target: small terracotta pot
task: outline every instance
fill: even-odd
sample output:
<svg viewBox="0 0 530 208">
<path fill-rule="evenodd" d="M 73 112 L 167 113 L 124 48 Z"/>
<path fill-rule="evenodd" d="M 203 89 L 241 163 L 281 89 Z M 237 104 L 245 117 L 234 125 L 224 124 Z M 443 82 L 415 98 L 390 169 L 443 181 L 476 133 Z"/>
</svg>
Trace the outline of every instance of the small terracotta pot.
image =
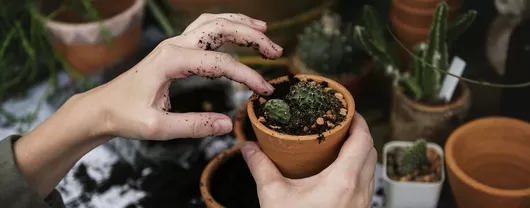
<svg viewBox="0 0 530 208">
<path fill-rule="evenodd" d="M 94 0 L 93 3 L 94 8 L 99 11 L 102 19 L 102 23 L 108 30 L 112 38 L 112 42 L 109 46 L 105 39 L 105 33 L 99 22 L 84 22 L 77 13 L 70 11 L 65 12 L 53 19 L 45 19 L 46 26 L 52 38 L 53 44 L 60 54 L 64 56 L 66 60 L 74 70 L 83 75 L 87 75 L 99 70 L 107 65 L 116 63 L 121 59 L 130 55 L 137 49 L 141 37 L 142 23 L 144 15 L 144 10 L 145 0 L 116 0 L 110 1 Z M 62 1 L 56 0 L 45 0 L 41 9 L 44 14 L 48 14 L 57 9 Z"/>
<path fill-rule="evenodd" d="M 391 140 L 412 141 L 421 138 L 443 145 L 446 138 L 459 124 L 463 122 L 469 110 L 471 103 L 471 93 L 468 85 L 460 81 L 458 89 L 460 93 L 455 93 L 456 99 L 448 104 L 437 106 L 426 105 L 415 101 L 406 96 L 401 87 L 394 87 L 390 119 Z"/>
<path fill-rule="evenodd" d="M 450 135 L 445 146 L 448 175 L 454 196 L 459 207 L 503 208 L 530 207 L 530 155 L 530 123 L 508 117 L 487 117 L 472 121 L 460 127 Z"/>
<path fill-rule="evenodd" d="M 200 188 L 201 194 L 205 203 L 208 208 L 223 208 L 225 207 L 214 199 L 211 192 L 210 193 L 212 177 L 215 172 L 224 162 L 232 157 L 236 154 L 240 154 L 240 146 L 236 145 L 223 152 L 219 154 L 213 159 L 210 161 L 203 171 L 201 176 L 200 183 Z"/>
<path fill-rule="evenodd" d="M 329 75 L 325 75 L 318 72 L 306 66 L 302 61 L 299 56 L 298 50 L 297 52 L 293 54 L 290 58 L 289 65 L 289 71 L 294 74 L 306 74 L 322 76 L 329 78 L 337 82 L 345 87 L 349 90 L 353 97 L 358 97 L 361 91 L 362 82 L 364 77 L 369 73 L 372 68 L 371 61 L 361 67 L 360 74 L 356 74 L 352 73 L 351 74 Z M 352 72 L 355 69 L 351 69 Z"/>
<path fill-rule="evenodd" d="M 346 103 L 347 114 L 345 120 L 334 128 L 326 132 L 322 133 L 324 140 L 320 143 L 317 134 L 313 135 L 297 136 L 280 133 L 270 129 L 257 120 L 253 107 L 253 101 L 260 97 L 256 94 L 253 95 L 247 105 L 247 111 L 255 133 L 261 148 L 276 165 L 282 174 L 286 177 L 295 179 L 308 177 L 317 174 L 327 167 L 335 160 L 346 137 L 355 111 L 355 103 L 353 97 L 345 87 L 330 79 L 314 75 L 307 75 L 297 74 L 295 78 L 304 78 L 311 79 L 317 82 L 327 82 L 329 87 L 342 94 Z M 269 81 L 272 84 L 288 81 L 289 77 L 285 76 Z"/>
<path fill-rule="evenodd" d="M 412 51 L 413 47 L 420 42 L 425 41 L 429 34 L 437 4 L 444 1 L 442 0 L 392 0 L 392 5 L 389 17 L 394 33 L 399 40 L 406 48 L 398 47 L 404 67 L 408 66 L 410 59 L 410 54 L 405 49 Z M 451 20 L 456 16 L 458 11 L 461 7 L 461 0 L 445 0 L 445 2 L 449 5 L 448 19 Z"/>
</svg>

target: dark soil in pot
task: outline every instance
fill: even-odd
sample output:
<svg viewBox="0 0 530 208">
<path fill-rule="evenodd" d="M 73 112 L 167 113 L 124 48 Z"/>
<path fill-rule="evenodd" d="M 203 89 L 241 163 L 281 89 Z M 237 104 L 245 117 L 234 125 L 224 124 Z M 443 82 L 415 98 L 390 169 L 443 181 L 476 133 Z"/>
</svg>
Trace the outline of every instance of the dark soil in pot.
<svg viewBox="0 0 530 208">
<path fill-rule="evenodd" d="M 213 198 L 222 205 L 228 208 L 259 208 L 259 200 L 258 198 L 256 184 L 247 165 L 244 160 L 241 153 L 238 153 L 228 159 L 222 164 L 217 169 L 212 176 L 210 190 Z"/>
<path fill-rule="evenodd" d="M 272 84 L 275 89 L 274 93 L 269 96 L 263 96 L 253 101 L 254 111 L 260 122 L 269 128 L 281 133 L 292 135 L 303 135 L 320 134 L 329 130 L 330 130 L 345 120 L 346 112 L 343 102 L 343 95 L 328 87 L 326 82 L 317 83 L 310 79 L 305 80 L 301 80 L 291 75 L 288 82 L 274 83 Z M 322 100 L 325 101 L 324 107 L 315 110 L 300 107 L 295 105 L 293 101 L 289 98 L 295 85 L 301 84 L 300 83 L 312 86 L 322 92 L 323 98 Z M 289 106 L 291 116 L 288 123 L 281 123 L 267 118 L 269 118 L 265 111 L 265 103 L 272 99 L 280 99 L 285 101 Z"/>
</svg>

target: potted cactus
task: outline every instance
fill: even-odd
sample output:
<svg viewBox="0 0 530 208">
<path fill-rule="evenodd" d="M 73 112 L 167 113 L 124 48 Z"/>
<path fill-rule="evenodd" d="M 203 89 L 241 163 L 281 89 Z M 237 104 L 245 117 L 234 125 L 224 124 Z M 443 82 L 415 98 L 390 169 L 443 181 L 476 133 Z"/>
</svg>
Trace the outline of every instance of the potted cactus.
<svg viewBox="0 0 530 208">
<path fill-rule="evenodd" d="M 341 146 L 346 136 L 355 111 L 355 104 L 352 96 L 345 87 L 334 81 L 320 76 L 297 74 L 278 78 L 269 82 L 277 89 L 269 96 L 262 96 L 255 94 L 251 97 L 247 105 L 247 111 L 258 142 L 262 149 L 276 165 L 284 176 L 290 178 L 303 178 L 317 174 L 333 162 L 338 155 Z"/>
<path fill-rule="evenodd" d="M 386 199 L 386 208 L 407 208 L 411 207 L 436 208 L 445 177 L 443 160 L 444 156 L 442 148 L 438 145 L 434 143 L 428 143 L 422 139 L 414 141 L 393 141 L 386 144 L 383 149 L 383 176 Z"/>
<path fill-rule="evenodd" d="M 440 94 L 444 72 L 449 68 L 447 42 L 455 38 L 469 27 L 476 15 L 476 11 L 470 11 L 458 17 L 448 25 L 447 21 L 448 5 L 443 2 L 437 6 L 428 40 L 415 46 L 412 56 L 413 60 L 410 70 L 400 70 L 397 64 L 398 59 L 390 54 L 390 43 L 385 40 L 384 27 L 374 9 L 369 6 L 364 6 L 364 26 L 356 26 L 353 33 L 357 44 L 371 55 L 378 68 L 384 70 L 387 75 L 393 79 L 393 99 L 390 120 L 392 134 L 391 140 L 410 140 L 416 138 L 424 138 L 442 143 L 447 136 L 466 116 L 470 105 L 470 91 L 467 85 L 462 82 L 458 85 L 454 94 L 450 100 L 443 99 Z"/>
<path fill-rule="evenodd" d="M 297 50 L 290 58 L 289 66 L 290 70 L 294 73 L 310 74 L 323 76 L 334 80 L 346 87 L 354 96 L 358 95 L 360 88 L 360 80 L 367 74 L 371 68 L 370 63 L 366 61 L 369 58 L 366 53 L 355 44 L 352 35 L 352 24 L 342 25 L 340 17 L 337 13 L 326 11 L 319 21 L 315 21 L 304 29 L 303 33 L 299 34 Z"/>
</svg>

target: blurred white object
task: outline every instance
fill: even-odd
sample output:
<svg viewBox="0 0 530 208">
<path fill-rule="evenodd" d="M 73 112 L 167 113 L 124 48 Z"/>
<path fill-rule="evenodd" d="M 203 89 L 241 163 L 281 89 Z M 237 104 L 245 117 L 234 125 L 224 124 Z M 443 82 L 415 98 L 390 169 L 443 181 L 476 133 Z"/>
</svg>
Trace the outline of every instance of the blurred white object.
<svg viewBox="0 0 530 208">
<path fill-rule="evenodd" d="M 443 83 L 442 87 L 440 91 L 439 97 L 443 99 L 448 102 L 449 101 L 450 101 L 454 93 L 459 81 L 459 79 L 451 75 L 455 75 L 456 76 L 460 77 L 463 73 L 464 70 L 466 66 L 466 62 L 460 58 L 455 56 L 452 62 L 448 71 L 451 74 L 446 74 Z"/>
</svg>

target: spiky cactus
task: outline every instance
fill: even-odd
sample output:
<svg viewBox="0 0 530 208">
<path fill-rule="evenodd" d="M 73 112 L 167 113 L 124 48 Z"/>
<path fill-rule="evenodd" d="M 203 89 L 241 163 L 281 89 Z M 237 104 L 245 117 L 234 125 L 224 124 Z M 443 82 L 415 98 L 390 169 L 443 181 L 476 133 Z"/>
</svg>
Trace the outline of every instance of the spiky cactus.
<svg viewBox="0 0 530 208">
<path fill-rule="evenodd" d="M 303 109 L 312 110 L 318 112 L 324 109 L 327 105 L 327 101 L 325 95 L 324 89 L 317 84 L 313 84 L 306 81 L 302 81 L 292 86 L 289 93 L 286 97 L 286 99 L 300 110 L 305 110 Z"/>
<path fill-rule="evenodd" d="M 408 147 L 402 155 L 398 159 L 398 172 L 403 175 L 405 175 L 413 172 L 417 169 L 422 167 L 428 161 L 427 156 L 427 144 L 425 140 L 421 139 L 415 142 L 412 146 Z"/>
<path fill-rule="evenodd" d="M 324 75 L 338 75 L 346 73 L 357 73 L 360 68 L 355 58 L 358 57 L 361 50 L 357 48 L 351 35 L 352 29 L 351 23 L 341 30 L 341 22 L 340 17 L 338 14 L 330 12 L 325 12 L 320 21 L 316 21 L 311 25 L 306 27 L 303 33 L 298 36 L 299 44 L 299 52 L 301 61 L 309 68 L 314 70 Z"/>
<path fill-rule="evenodd" d="M 280 99 L 270 99 L 265 103 L 264 108 L 265 113 L 264 113 L 267 118 L 268 119 L 282 124 L 286 124 L 289 122 L 291 115 L 289 105 L 284 101 Z"/>
<path fill-rule="evenodd" d="M 413 53 L 413 61 L 410 72 L 406 73 L 400 73 L 395 63 L 395 58 L 391 56 L 383 31 L 385 27 L 380 21 L 378 15 L 371 6 L 365 6 L 363 12 L 364 26 L 356 26 L 354 30 L 354 37 L 358 45 L 371 55 L 379 68 L 383 68 L 387 74 L 393 78 L 395 84 L 402 83 L 411 91 L 415 99 L 437 100 L 441 87 L 441 83 L 443 78 L 441 70 L 446 71 L 449 65 L 448 61 L 447 42 L 453 40 L 467 29 L 475 19 L 477 11 L 471 10 L 459 16 L 449 25 L 447 25 L 447 19 L 448 5 L 444 2 L 437 4 L 428 40 L 415 46 Z"/>
</svg>

